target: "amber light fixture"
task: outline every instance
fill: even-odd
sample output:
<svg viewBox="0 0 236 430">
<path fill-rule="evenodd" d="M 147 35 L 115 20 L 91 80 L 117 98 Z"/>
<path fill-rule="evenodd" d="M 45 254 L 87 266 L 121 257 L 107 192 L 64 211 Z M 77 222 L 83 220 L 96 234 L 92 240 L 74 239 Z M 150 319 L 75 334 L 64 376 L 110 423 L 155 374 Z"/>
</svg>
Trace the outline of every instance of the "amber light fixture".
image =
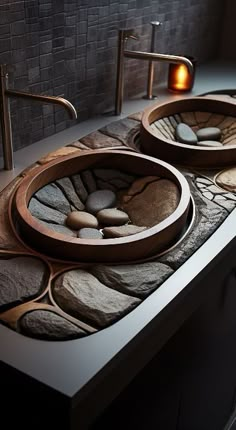
<svg viewBox="0 0 236 430">
<path fill-rule="evenodd" d="M 192 90 L 194 83 L 195 76 L 196 60 L 194 57 L 188 56 L 184 56 L 187 58 L 192 62 L 193 66 L 193 73 L 191 74 L 185 64 L 177 64 L 171 63 L 169 64 L 168 83 L 168 89 L 175 92 L 190 91 Z"/>
</svg>

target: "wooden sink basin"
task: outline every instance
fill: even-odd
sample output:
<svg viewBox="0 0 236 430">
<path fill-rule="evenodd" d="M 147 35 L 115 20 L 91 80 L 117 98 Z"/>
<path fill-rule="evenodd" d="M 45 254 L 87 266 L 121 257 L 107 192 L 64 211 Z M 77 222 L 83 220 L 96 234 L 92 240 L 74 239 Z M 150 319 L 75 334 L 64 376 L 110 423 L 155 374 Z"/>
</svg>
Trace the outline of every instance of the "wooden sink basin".
<svg viewBox="0 0 236 430">
<path fill-rule="evenodd" d="M 142 119 L 140 134 L 141 146 L 141 151 L 146 154 L 150 155 L 180 166 L 184 166 L 204 168 L 219 168 L 231 165 L 235 165 L 236 159 L 236 104 L 220 100 L 210 99 L 203 97 L 193 97 L 165 103 L 145 110 Z M 221 131 L 222 135 L 221 139 L 222 147 L 208 147 L 186 144 L 176 141 L 173 124 L 183 122 L 188 125 L 196 132 L 199 128 L 210 127 L 218 127 Z"/>
<path fill-rule="evenodd" d="M 14 227 L 19 237 L 30 247 L 55 259 L 82 262 L 121 262 L 134 261 L 153 256 L 171 246 L 184 228 L 188 214 L 190 202 L 190 192 L 188 184 L 184 176 L 174 167 L 165 162 L 152 157 L 122 150 L 97 150 L 95 151 L 84 151 L 79 154 L 67 156 L 39 167 L 25 178 L 21 183 L 12 201 L 12 205 L 10 209 Z M 179 202 L 176 208 L 167 218 L 155 225 L 141 232 L 120 238 L 112 238 L 100 240 L 96 239 L 82 239 L 65 235 L 52 230 L 44 225 L 29 211 L 28 206 L 30 200 L 39 189 L 48 184 L 63 177 L 79 173 L 85 169 L 96 168 L 120 169 L 129 174 L 145 176 L 151 175 L 169 179 L 175 183 L 179 191 Z"/>
</svg>

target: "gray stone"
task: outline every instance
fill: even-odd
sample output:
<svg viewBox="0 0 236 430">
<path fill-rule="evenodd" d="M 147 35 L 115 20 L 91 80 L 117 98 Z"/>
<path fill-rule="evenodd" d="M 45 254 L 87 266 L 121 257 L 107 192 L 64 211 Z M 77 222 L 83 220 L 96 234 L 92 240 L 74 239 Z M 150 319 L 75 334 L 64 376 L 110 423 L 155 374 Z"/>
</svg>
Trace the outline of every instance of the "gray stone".
<svg viewBox="0 0 236 430">
<path fill-rule="evenodd" d="M 159 258 L 159 261 L 169 265 L 174 269 L 176 269 L 182 265 L 213 233 L 228 215 L 227 211 L 216 203 L 205 198 L 199 192 L 193 183 L 194 179 L 190 174 L 187 178 L 189 182 L 191 193 L 196 205 L 196 214 L 193 226 L 192 228 L 185 238 L 175 248 Z"/>
<path fill-rule="evenodd" d="M 147 227 L 145 226 L 138 226 L 131 224 L 126 224 L 128 225 L 113 227 L 106 227 L 103 229 L 103 233 L 105 238 L 119 238 L 139 233 L 145 230 L 146 230 Z"/>
<path fill-rule="evenodd" d="M 126 224 L 129 220 L 129 218 L 128 214 L 122 211 L 115 208 L 111 208 L 113 209 L 104 209 L 98 212 L 97 214 L 97 218 L 99 222 L 100 223 L 108 226 L 118 226 Z"/>
<path fill-rule="evenodd" d="M 83 319 L 87 322 L 96 327 L 105 327 L 119 319 L 130 311 L 140 303 L 139 299 L 123 294 L 107 287 L 98 281 L 98 279 L 91 274 L 84 270 L 77 269 L 66 272 L 59 276 L 55 281 L 53 291 L 54 297 L 60 307 L 66 312 L 79 319 Z"/>
<path fill-rule="evenodd" d="M 40 202 L 61 212 L 67 215 L 68 212 L 70 212 L 70 204 L 61 190 L 57 186 L 56 184 L 52 183 L 45 186 L 39 190 L 34 195 Z"/>
<path fill-rule="evenodd" d="M 198 146 L 207 147 L 223 147 L 223 144 L 222 143 L 218 141 L 208 140 L 202 140 L 197 143 Z"/>
<path fill-rule="evenodd" d="M 205 140 L 204 141 L 214 140 L 218 141 L 220 139 L 221 135 L 221 130 L 217 127 L 207 127 L 196 130 L 196 134 L 199 141 Z"/>
<path fill-rule="evenodd" d="M 96 182 L 92 173 L 90 170 L 86 170 L 81 172 L 81 177 L 85 186 L 88 191 L 88 193 L 91 193 L 97 190 Z"/>
<path fill-rule="evenodd" d="M 76 209 L 81 210 L 85 209 L 84 208 L 84 205 L 82 201 L 81 201 L 79 197 L 76 193 L 74 187 L 70 178 L 66 177 L 56 180 L 57 185 L 62 189 L 70 203 L 74 205 Z"/>
<path fill-rule="evenodd" d="M 229 213 L 236 208 L 234 207 L 236 206 L 234 201 L 226 199 L 227 200 L 222 200 L 222 199 L 215 202 L 216 204 L 226 209 L 228 212 Z"/>
<path fill-rule="evenodd" d="M 176 128 L 175 133 L 176 140 L 179 142 L 191 145 L 196 145 L 198 140 L 196 135 L 191 128 L 191 127 L 184 123 L 179 123 Z"/>
<path fill-rule="evenodd" d="M 100 179 L 96 179 L 98 180 L 96 181 L 98 189 L 102 190 L 105 189 L 110 190 L 114 192 L 118 191 L 117 190 L 117 189 L 114 185 L 109 182 L 104 181 Z"/>
<path fill-rule="evenodd" d="M 66 217 L 66 215 L 62 214 L 62 213 L 43 204 L 33 197 L 30 201 L 28 208 L 31 214 L 35 217 L 41 220 L 48 222 L 52 222 L 58 224 L 64 224 Z"/>
<path fill-rule="evenodd" d="M 203 193 L 203 196 L 210 200 L 213 200 L 214 195 L 212 193 L 208 191 L 207 191 Z"/>
<path fill-rule="evenodd" d="M 206 184 L 196 182 L 197 187 L 201 189 L 202 191 L 203 188 L 206 189 Z"/>
<path fill-rule="evenodd" d="M 223 190 L 217 186 L 213 184 L 211 185 L 207 188 L 208 190 L 209 191 L 215 194 L 221 194 L 225 193 L 225 190 Z"/>
<path fill-rule="evenodd" d="M 116 204 L 116 195 L 113 191 L 102 189 L 104 190 L 99 190 L 95 191 L 89 195 L 87 200 L 86 203 L 86 210 L 91 213 L 95 214 L 101 210 L 104 209 L 114 207 Z"/>
<path fill-rule="evenodd" d="M 74 175 L 71 178 L 73 184 L 76 192 L 83 203 L 85 203 L 86 200 L 88 196 L 88 193 L 85 187 L 80 175 L 78 174 Z"/>
<path fill-rule="evenodd" d="M 208 179 L 200 177 L 197 177 L 196 181 L 197 183 L 201 183 L 207 185 L 211 185 L 212 183 L 213 182 Z"/>
<path fill-rule="evenodd" d="M 81 239 L 103 239 L 103 235 L 101 231 L 95 228 L 83 228 L 79 230 L 77 234 L 77 237 Z"/>
<path fill-rule="evenodd" d="M 0 307 L 8 305 L 16 305 L 32 299 L 38 295 L 40 295 L 47 285 L 46 275 L 48 274 L 46 265 L 40 260 L 36 258 L 23 256 L 25 257 L 18 257 L 7 259 L 0 259 Z"/>
<path fill-rule="evenodd" d="M 236 201 L 236 196 L 234 194 L 228 193 L 223 195 L 228 199 L 235 201 Z"/>
<path fill-rule="evenodd" d="M 144 188 L 142 192 L 138 192 L 127 201 L 124 196 L 121 207 L 129 216 L 132 223 L 139 226 L 143 226 L 144 222 L 147 227 L 152 227 L 162 221 L 174 212 L 178 205 L 180 197 L 179 190 L 175 183 L 167 179 L 160 179 L 150 183 Z M 132 188 L 135 189 L 135 193 L 138 188 L 134 182 L 127 194 L 132 196 Z"/>
<path fill-rule="evenodd" d="M 93 171 L 96 177 L 100 179 L 102 179 L 108 181 L 115 179 L 118 179 L 125 183 L 126 183 L 127 186 L 131 184 L 135 179 L 135 176 L 131 175 L 119 170 L 115 169 L 94 169 Z"/>
<path fill-rule="evenodd" d="M 43 225 L 49 229 L 54 231 L 58 233 L 59 233 L 72 237 L 77 237 L 77 232 L 74 231 L 67 227 L 63 225 L 56 224 L 50 223 L 40 220 L 39 220 Z"/>
<path fill-rule="evenodd" d="M 214 197 L 214 201 L 219 202 L 219 201 L 223 201 L 227 200 L 227 198 L 221 195 L 217 195 Z"/>
<path fill-rule="evenodd" d="M 99 130 L 101 132 L 106 135 L 110 136 L 117 139 L 122 143 L 125 145 L 128 145 L 129 138 L 131 131 L 133 134 L 133 132 L 135 128 L 138 132 L 140 128 L 140 122 L 137 121 L 132 119 L 126 118 L 120 120 L 112 122 L 107 125 Z"/>
<path fill-rule="evenodd" d="M 170 122 L 171 123 L 173 128 L 175 129 L 178 124 L 178 123 L 174 117 L 172 116 L 167 117 L 169 118 Z"/>
<path fill-rule="evenodd" d="M 21 332 L 26 335 L 40 339 L 51 340 L 66 340 L 78 338 L 83 336 L 87 334 L 86 332 L 71 322 L 59 315 L 53 312 L 46 310 L 34 310 L 29 312 L 28 312 L 21 317 L 19 324 Z"/>
<path fill-rule="evenodd" d="M 94 266 L 92 270 L 93 275 L 99 279 L 99 281 L 103 283 L 107 286 L 129 295 L 133 295 L 144 299 L 147 296 L 159 286 L 173 273 L 173 269 L 166 265 L 158 262 L 147 262 L 149 263 L 127 265 L 107 266 L 102 265 Z"/>
<path fill-rule="evenodd" d="M 75 230 L 78 230 L 85 227 L 92 228 L 97 228 L 98 226 L 98 221 L 96 217 L 89 213 L 84 211 L 73 211 L 67 216 L 66 220 L 66 224 L 71 228 Z"/>
</svg>

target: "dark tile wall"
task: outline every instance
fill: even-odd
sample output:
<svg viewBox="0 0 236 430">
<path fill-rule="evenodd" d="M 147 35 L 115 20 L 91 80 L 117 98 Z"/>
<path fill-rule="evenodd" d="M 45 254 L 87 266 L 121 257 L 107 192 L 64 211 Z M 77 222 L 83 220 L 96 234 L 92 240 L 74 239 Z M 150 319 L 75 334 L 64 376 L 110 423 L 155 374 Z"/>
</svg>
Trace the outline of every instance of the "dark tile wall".
<svg viewBox="0 0 236 430">
<path fill-rule="evenodd" d="M 78 121 L 82 121 L 92 116 L 114 108 L 118 28 L 134 28 L 139 37 L 139 41 L 129 42 L 131 48 L 146 50 L 150 48 L 151 30 L 150 20 L 158 20 L 164 24 L 157 30 L 156 47 L 157 52 L 196 56 L 200 62 L 212 57 L 216 51 L 219 33 L 219 26 L 223 5 L 223 0 L 63 0 L 0 0 L 0 63 L 6 63 L 15 66 L 9 77 L 10 86 L 20 90 L 53 95 L 61 95 L 71 101 L 78 110 Z M 12 123 L 15 150 L 74 125 L 76 121 L 71 121 L 63 108 L 20 99 L 11 99 Z M 147 75 L 147 63 L 128 59 L 125 68 L 126 87 L 125 92 L 126 97 L 145 92 Z M 167 65 L 157 63 L 156 68 L 156 83 L 166 78 Z"/>
</svg>

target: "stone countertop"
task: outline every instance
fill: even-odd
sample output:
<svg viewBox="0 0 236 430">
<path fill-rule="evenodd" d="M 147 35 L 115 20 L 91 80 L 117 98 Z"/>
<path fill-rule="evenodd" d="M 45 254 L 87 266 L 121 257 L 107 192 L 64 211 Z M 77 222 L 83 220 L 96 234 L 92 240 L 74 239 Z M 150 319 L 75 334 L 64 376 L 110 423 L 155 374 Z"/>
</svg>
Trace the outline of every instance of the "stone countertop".
<svg viewBox="0 0 236 430">
<path fill-rule="evenodd" d="M 88 417 L 85 405 L 89 400 L 90 410 L 94 408 L 94 416 L 106 406 L 117 394 L 160 349 L 163 345 L 190 315 L 207 295 L 212 293 L 212 284 L 222 281 L 222 262 L 224 266 L 224 271 L 228 271 L 234 266 L 235 238 L 234 228 L 236 220 L 236 212 L 234 209 L 212 236 L 154 292 L 148 297 L 132 312 L 112 326 L 94 334 L 87 338 L 63 342 L 46 342 L 24 337 L 4 326 L 0 326 L 1 346 L 1 361 L 40 382 L 47 385 L 54 392 L 58 392 L 70 399 L 73 410 L 74 422 L 70 428 L 76 428 L 77 419 L 83 423 L 85 428 Z M 209 80 L 205 86 L 203 78 L 202 87 L 199 82 L 200 76 L 196 78 L 196 87 L 192 95 L 220 89 L 232 88 L 227 78 L 227 87 L 223 83 L 224 79 L 212 86 L 210 78 L 213 68 L 205 69 Z M 40 164 L 46 163 L 50 160 L 78 150 L 80 145 L 75 142 L 66 148 L 60 148 L 38 160 Z M 86 139 L 80 139 L 80 143 L 86 146 Z M 24 171 L 21 174 L 22 178 L 28 171 Z M 113 139 L 118 138 L 114 134 Z M 103 392 L 103 396 L 98 395 Z"/>
</svg>

